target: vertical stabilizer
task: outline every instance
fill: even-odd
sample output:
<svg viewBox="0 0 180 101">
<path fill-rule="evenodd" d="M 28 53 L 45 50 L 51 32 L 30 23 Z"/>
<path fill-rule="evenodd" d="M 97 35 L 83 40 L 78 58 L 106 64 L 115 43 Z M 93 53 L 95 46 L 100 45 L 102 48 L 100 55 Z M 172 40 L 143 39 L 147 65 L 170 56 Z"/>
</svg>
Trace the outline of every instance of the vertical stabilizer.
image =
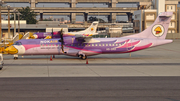
<svg viewBox="0 0 180 101">
<path fill-rule="evenodd" d="M 171 20 L 171 18 L 173 14 L 173 12 L 164 12 L 160 13 L 153 24 L 149 27 L 143 31 L 141 33 L 128 36 L 126 37 L 130 37 L 145 38 L 160 39 L 165 39 L 168 31 L 169 24 Z"/>
<path fill-rule="evenodd" d="M 84 33 L 87 34 L 95 34 L 97 29 L 98 23 L 100 22 L 97 21 L 95 21 L 90 25 L 91 26 L 86 29 L 82 31 L 79 31 Z"/>
</svg>

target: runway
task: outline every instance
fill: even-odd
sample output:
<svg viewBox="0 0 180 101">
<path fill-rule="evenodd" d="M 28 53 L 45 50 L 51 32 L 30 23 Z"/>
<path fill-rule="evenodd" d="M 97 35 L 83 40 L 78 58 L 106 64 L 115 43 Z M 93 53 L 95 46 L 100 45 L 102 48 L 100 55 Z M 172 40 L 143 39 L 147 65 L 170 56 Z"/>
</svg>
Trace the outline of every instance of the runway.
<svg viewBox="0 0 180 101">
<path fill-rule="evenodd" d="M 174 42 L 170 44 L 165 45 L 131 53 L 131 57 L 127 54 L 105 54 L 89 57 L 88 58 L 88 64 L 86 64 L 86 60 L 82 60 L 76 57 L 56 55 L 51 62 L 50 60 L 50 56 L 26 56 L 22 57 L 20 55 L 18 60 L 14 60 L 12 55 L 4 55 L 4 68 L 0 72 L 0 97 L 2 101 L 50 101 L 60 101 L 58 100 L 67 101 L 133 101 L 180 101 L 180 61 L 180 40 L 174 40 Z"/>
<path fill-rule="evenodd" d="M 180 81 L 180 77 L 75 77 L 77 78 L 72 77 L 48 78 L 39 78 L 35 77 L 37 78 L 0 78 L 0 81 L 4 81 L 0 83 L 0 95 L 1 101 L 57 101 L 95 101 L 93 100 L 100 101 L 180 101 L 180 85 L 179 87 Z"/>
</svg>

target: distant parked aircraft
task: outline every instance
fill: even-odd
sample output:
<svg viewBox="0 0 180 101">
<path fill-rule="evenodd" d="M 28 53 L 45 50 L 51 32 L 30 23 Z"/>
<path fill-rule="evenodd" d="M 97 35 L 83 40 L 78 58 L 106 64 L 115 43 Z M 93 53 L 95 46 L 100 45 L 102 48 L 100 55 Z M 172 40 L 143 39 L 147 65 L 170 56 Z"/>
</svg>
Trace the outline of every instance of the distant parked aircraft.
<svg viewBox="0 0 180 101">
<path fill-rule="evenodd" d="M 64 37 L 62 32 L 60 32 L 60 38 L 56 39 L 40 39 L 20 40 L 18 41 L 13 45 L 6 49 L 4 50 L 10 54 L 27 55 L 64 55 L 77 56 L 83 59 L 86 59 L 88 55 L 89 56 L 101 54 L 112 54 L 127 53 L 136 51 L 156 46 L 164 44 L 170 43 L 173 41 L 165 39 L 168 29 L 171 18 L 173 14 L 172 12 L 164 12 L 160 14 L 152 25 L 142 32 L 137 34 L 132 35 L 118 38 L 99 38 L 85 37 L 81 36 L 81 37 L 74 36 L 70 36 Z M 82 33 L 83 33 L 87 31 L 91 31 L 91 28 L 88 28 L 88 29 L 83 32 L 78 32 L 75 34 Z"/>
<path fill-rule="evenodd" d="M 79 37 L 90 36 L 98 34 L 97 32 L 96 34 L 96 30 L 99 22 L 98 21 L 94 21 L 88 28 L 82 31 L 74 32 L 64 32 L 63 36 L 78 36 Z M 51 31 L 53 32 L 38 32 L 33 34 L 32 36 L 28 37 L 28 39 L 49 39 L 56 38 L 60 38 L 59 32 L 58 31 L 56 32 Z"/>
</svg>

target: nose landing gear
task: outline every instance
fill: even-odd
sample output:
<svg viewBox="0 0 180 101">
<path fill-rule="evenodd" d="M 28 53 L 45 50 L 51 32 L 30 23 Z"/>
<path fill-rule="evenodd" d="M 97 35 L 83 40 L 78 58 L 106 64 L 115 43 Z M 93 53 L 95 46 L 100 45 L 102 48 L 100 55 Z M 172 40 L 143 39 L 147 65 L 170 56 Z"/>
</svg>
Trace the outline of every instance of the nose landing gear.
<svg viewBox="0 0 180 101">
<path fill-rule="evenodd" d="M 18 55 L 14 55 L 14 60 L 17 60 L 18 59 Z"/>
</svg>

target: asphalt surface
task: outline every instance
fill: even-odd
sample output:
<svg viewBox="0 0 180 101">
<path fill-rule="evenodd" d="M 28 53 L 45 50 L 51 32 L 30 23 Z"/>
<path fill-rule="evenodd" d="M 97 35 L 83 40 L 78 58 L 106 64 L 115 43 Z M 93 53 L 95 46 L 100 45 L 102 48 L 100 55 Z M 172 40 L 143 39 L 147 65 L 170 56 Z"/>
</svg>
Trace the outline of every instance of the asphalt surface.
<svg viewBox="0 0 180 101">
<path fill-rule="evenodd" d="M 79 77 L 68 77 L 58 78 L 54 77 L 56 78 L 0 78 L 0 97 L 1 101 L 180 101 L 180 77 Z"/>
</svg>

